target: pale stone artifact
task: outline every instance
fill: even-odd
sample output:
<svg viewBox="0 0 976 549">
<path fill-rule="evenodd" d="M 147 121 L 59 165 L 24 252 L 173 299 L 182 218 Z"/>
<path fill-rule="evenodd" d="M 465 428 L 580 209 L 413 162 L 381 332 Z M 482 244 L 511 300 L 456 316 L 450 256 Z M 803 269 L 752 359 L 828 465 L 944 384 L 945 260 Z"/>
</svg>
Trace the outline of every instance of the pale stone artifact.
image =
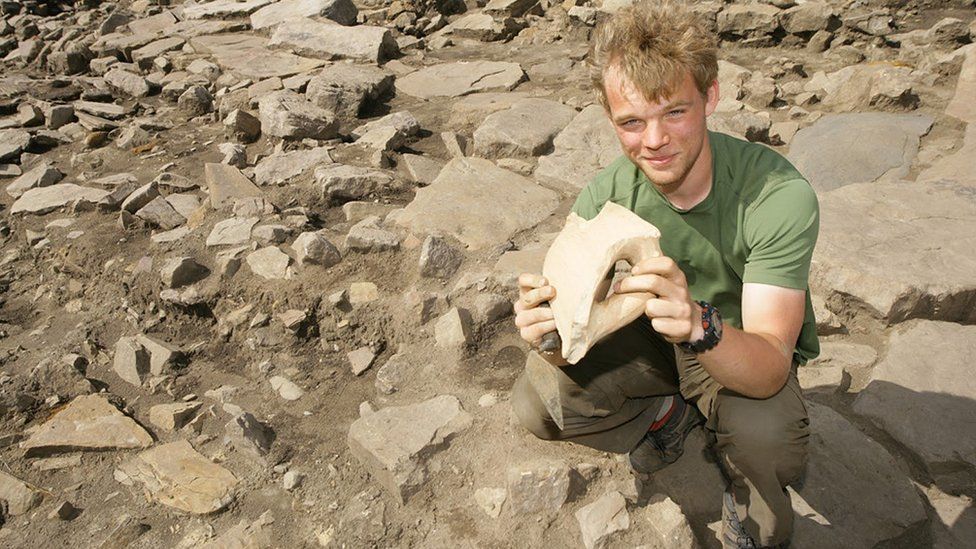
<svg viewBox="0 0 976 549">
<path fill-rule="evenodd" d="M 639 317 L 647 300 L 653 296 L 648 293 L 631 293 L 624 295 L 608 295 L 610 280 L 607 275 L 619 260 L 624 260 L 634 265 L 642 261 L 662 254 L 659 244 L 660 234 L 658 229 L 631 211 L 609 201 L 596 217 L 588 221 L 571 212 L 565 225 L 548 251 L 543 267 L 543 275 L 556 290 L 556 297 L 550 301 L 558 333 L 562 341 L 561 355 L 572 364 L 577 363 L 596 342 Z"/>
</svg>

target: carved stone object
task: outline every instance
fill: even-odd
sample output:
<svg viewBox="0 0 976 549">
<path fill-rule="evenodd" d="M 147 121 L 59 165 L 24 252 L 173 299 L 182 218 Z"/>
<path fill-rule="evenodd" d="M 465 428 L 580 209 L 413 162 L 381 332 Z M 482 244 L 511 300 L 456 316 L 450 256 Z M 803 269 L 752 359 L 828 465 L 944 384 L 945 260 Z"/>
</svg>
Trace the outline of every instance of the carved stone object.
<svg viewBox="0 0 976 549">
<path fill-rule="evenodd" d="M 626 208 L 609 201 L 595 218 L 588 221 L 571 212 L 563 229 L 554 241 L 545 258 L 543 274 L 556 291 L 556 296 L 551 302 L 557 330 L 562 342 L 561 355 L 572 364 L 576 364 L 597 341 L 636 319 L 643 313 L 645 302 L 653 295 L 648 293 L 608 294 L 610 283 L 608 275 L 620 259 L 634 265 L 646 259 L 662 255 L 659 244 L 660 232 L 657 228 Z"/>
</svg>

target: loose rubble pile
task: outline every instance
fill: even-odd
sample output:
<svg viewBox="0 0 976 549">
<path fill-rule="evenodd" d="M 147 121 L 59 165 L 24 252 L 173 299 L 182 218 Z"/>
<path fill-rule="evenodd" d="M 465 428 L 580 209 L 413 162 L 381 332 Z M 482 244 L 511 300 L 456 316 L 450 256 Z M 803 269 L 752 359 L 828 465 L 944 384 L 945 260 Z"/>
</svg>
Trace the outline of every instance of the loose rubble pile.
<svg viewBox="0 0 976 549">
<path fill-rule="evenodd" d="M 527 351 L 509 321 L 516 274 L 540 269 L 543 256 L 580 187 L 619 154 L 617 139 L 590 91 L 584 61 L 593 25 L 627 0 L 229 0 L 1 1 L 0 10 L 0 181 L 4 186 L 0 238 L 0 546 L 67 545 L 105 547 L 581 546 L 715 547 L 721 480 L 696 433 L 681 461 L 651 478 L 634 478 L 619 457 L 532 438 L 513 421 L 506 398 Z M 824 354 L 800 370 L 814 432 L 806 484 L 793 492 L 799 547 L 965 547 L 976 538 L 976 386 L 967 361 L 976 351 L 976 175 L 976 28 L 972 1 L 890 2 L 879 0 L 695 2 L 721 38 L 721 101 L 711 127 L 780 149 L 808 176 L 820 195 L 822 222 L 811 280 Z"/>
</svg>

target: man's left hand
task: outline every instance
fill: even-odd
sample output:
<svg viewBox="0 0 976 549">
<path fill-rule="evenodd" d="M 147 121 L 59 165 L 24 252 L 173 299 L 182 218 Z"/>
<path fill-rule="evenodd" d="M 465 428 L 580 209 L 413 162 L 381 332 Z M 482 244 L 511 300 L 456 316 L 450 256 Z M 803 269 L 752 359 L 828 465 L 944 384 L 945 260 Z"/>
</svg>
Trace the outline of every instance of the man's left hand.
<svg viewBox="0 0 976 549">
<path fill-rule="evenodd" d="M 700 340 L 703 336 L 700 307 L 691 297 L 685 275 L 674 260 L 666 256 L 647 259 L 632 267 L 632 275 L 616 283 L 614 287 L 614 293 L 650 293 L 655 295 L 645 303 L 645 314 L 651 321 L 652 327 L 669 342 L 676 343 Z"/>
</svg>

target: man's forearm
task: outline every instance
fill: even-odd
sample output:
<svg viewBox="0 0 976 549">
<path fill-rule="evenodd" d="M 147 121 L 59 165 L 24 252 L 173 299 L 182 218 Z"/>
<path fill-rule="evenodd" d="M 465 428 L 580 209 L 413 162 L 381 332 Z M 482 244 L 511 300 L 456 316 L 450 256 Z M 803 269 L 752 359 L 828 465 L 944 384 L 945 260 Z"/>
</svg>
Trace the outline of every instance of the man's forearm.
<svg viewBox="0 0 976 549">
<path fill-rule="evenodd" d="M 722 339 L 716 347 L 698 356 L 699 361 L 712 378 L 725 387 L 742 395 L 754 398 L 767 398 L 776 394 L 785 384 L 790 370 L 792 350 L 787 348 L 773 336 L 746 332 L 726 325 L 723 330 Z"/>
</svg>

